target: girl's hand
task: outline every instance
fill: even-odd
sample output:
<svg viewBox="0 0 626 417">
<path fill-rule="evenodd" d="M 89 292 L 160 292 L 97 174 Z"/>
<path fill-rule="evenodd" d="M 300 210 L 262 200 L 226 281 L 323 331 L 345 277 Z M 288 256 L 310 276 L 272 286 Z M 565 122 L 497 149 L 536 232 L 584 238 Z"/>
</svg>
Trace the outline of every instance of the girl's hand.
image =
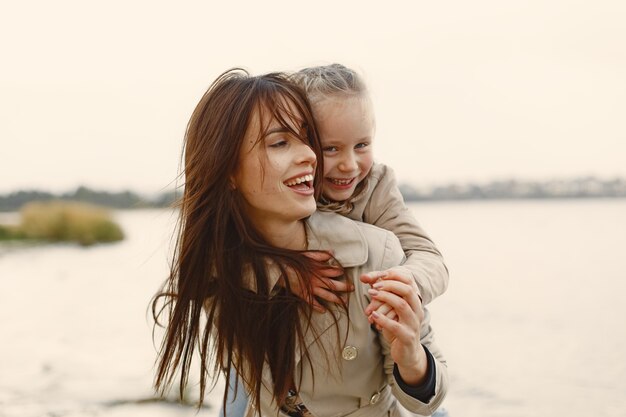
<svg viewBox="0 0 626 417">
<path fill-rule="evenodd" d="M 397 320 L 393 320 L 375 310 L 371 309 L 370 319 L 382 330 L 383 337 L 388 341 L 391 349 L 390 353 L 399 370 L 403 381 L 410 385 L 420 385 L 427 373 L 427 361 L 426 354 L 420 342 L 420 326 L 424 315 L 416 283 L 412 277 L 393 275 L 385 275 L 373 284 L 369 292 L 374 300 L 386 304 L 392 308 L 397 315 Z"/>
<path fill-rule="evenodd" d="M 371 286 L 382 279 L 387 279 L 405 281 L 413 279 L 413 278 L 409 271 L 402 267 L 394 267 L 396 268 L 391 268 L 384 271 L 373 271 L 360 276 L 361 281 L 368 284 Z M 387 305 L 377 300 L 373 299 L 366 309 L 365 312 L 368 317 L 368 319 L 373 325 L 373 320 L 370 316 L 373 311 L 377 311 L 381 315 L 383 315 L 393 320 L 397 319 L 397 315 L 394 309 Z M 416 286 L 420 300 L 421 302 L 421 295 L 418 288 Z"/>
<path fill-rule="evenodd" d="M 331 264 L 333 258 L 331 253 L 319 251 L 321 252 L 304 252 L 306 256 L 321 263 L 328 263 L 328 266 L 318 269 L 316 274 L 311 278 L 312 294 L 310 297 L 306 290 L 301 287 L 299 279 L 293 274 L 288 274 L 289 283 L 292 291 L 299 297 L 310 303 L 315 310 L 322 313 L 327 310 L 316 300 L 315 296 L 331 303 L 341 304 L 347 302 L 346 295 L 341 298 L 334 292 L 346 293 L 354 290 L 354 286 L 344 281 L 340 281 L 335 279 L 343 275 L 343 268 Z"/>
</svg>

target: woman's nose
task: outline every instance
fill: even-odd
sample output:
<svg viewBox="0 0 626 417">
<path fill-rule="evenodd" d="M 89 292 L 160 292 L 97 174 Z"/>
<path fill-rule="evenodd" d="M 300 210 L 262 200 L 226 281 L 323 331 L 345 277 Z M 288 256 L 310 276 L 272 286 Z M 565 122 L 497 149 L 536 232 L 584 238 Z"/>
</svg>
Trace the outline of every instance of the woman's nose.
<svg viewBox="0 0 626 417">
<path fill-rule="evenodd" d="M 316 161 L 316 156 L 314 152 L 311 147 L 310 147 L 304 143 L 300 142 L 298 152 L 298 163 L 307 163 L 314 164 Z"/>
</svg>

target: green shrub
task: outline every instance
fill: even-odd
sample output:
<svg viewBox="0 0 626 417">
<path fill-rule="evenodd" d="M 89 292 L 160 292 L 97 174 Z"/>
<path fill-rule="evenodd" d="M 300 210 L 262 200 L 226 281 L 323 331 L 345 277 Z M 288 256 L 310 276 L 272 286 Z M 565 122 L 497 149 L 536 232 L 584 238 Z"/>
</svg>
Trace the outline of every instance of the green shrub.
<svg viewBox="0 0 626 417">
<path fill-rule="evenodd" d="M 85 246 L 101 242 L 112 242 L 122 240 L 124 236 L 120 227 L 112 221 L 108 212 L 102 208 L 84 203 L 52 201 L 53 202 L 35 202 L 25 205 L 21 211 L 21 224 L 19 228 L 21 232 L 26 238 L 47 240 L 56 242 L 65 241 L 77 242 Z"/>
<path fill-rule="evenodd" d="M 24 239 L 25 235 L 24 234 L 19 227 L 15 226 L 0 225 L 0 241 L 7 240 Z"/>
</svg>

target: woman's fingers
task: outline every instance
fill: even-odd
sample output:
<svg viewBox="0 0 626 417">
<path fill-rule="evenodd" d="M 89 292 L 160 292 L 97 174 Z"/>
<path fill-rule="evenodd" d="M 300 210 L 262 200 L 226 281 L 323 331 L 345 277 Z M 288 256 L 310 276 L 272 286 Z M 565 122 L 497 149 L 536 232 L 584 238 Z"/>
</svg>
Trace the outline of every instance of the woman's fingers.
<svg viewBox="0 0 626 417">
<path fill-rule="evenodd" d="M 391 356 L 400 369 L 405 367 L 413 372 L 414 366 L 425 359 L 425 353 L 420 345 L 420 335 L 418 331 L 400 322 L 392 320 L 387 317 L 379 315 L 376 311 L 372 315 L 376 326 L 382 329 L 383 337 L 389 342 L 391 349 Z M 422 376 L 427 371 L 424 368 Z"/>
<path fill-rule="evenodd" d="M 384 316 L 388 316 L 388 313 L 393 310 L 390 305 L 389 305 L 377 300 L 372 300 L 365 308 L 365 315 L 368 316 L 373 312 L 378 310 L 378 314 L 380 314 Z"/>
<path fill-rule="evenodd" d="M 381 315 L 374 311 L 371 316 L 374 323 L 380 331 L 382 331 L 386 339 L 392 344 L 396 339 L 405 344 L 409 344 L 412 343 L 416 333 L 410 331 L 410 328 L 399 321 L 393 320 L 388 317 Z"/>
<path fill-rule="evenodd" d="M 374 311 L 375 311 L 384 304 L 380 301 L 371 298 L 370 302 L 364 311 L 367 316 L 368 316 Z"/>
</svg>

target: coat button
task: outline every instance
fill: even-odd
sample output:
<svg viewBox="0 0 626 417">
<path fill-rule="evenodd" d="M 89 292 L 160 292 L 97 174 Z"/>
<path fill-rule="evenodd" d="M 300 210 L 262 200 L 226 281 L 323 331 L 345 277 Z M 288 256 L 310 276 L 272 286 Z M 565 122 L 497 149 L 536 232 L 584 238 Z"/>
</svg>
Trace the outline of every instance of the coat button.
<svg viewBox="0 0 626 417">
<path fill-rule="evenodd" d="M 378 392 L 372 395 L 370 399 L 370 404 L 373 405 L 374 405 L 380 400 L 381 394 Z"/>
<path fill-rule="evenodd" d="M 357 356 L 358 354 L 358 350 L 356 347 L 352 346 L 347 346 L 343 349 L 342 354 L 342 358 L 348 361 L 354 360 Z"/>
</svg>

